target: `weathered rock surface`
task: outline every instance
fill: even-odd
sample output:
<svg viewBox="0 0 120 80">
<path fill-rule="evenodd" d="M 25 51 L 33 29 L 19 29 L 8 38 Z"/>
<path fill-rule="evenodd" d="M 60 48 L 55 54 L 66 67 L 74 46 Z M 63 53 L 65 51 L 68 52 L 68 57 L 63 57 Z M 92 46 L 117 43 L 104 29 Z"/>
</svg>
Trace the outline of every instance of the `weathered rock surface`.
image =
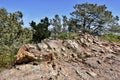
<svg viewBox="0 0 120 80">
<path fill-rule="evenodd" d="M 6 70 L 0 73 L 0 80 L 120 80 L 120 44 L 118 43 L 112 43 L 105 41 L 103 41 L 97 38 L 87 34 L 85 35 L 79 35 L 79 37 L 73 40 L 45 40 L 38 44 L 32 45 L 28 44 L 21 46 L 16 57 L 16 64 L 20 64 L 21 62 L 21 65 L 17 65 L 13 68 L 9 70 Z M 37 60 L 41 60 L 40 61 L 36 63 Z M 35 65 L 31 64 L 32 61 Z M 24 63 L 28 63 L 29 64 L 24 64 Z"/>
<path fill-rule="evenodd" d="M 31 54 L 31 49 L 35 49 L 35 46 L 33 46 L 29 44 L 27 45 L 23 45 L 19 50 L 16 56 L 16 63 L 27 63 L 25 62 L 34 61 L 32 60 L 36 59 L 36 57 L 32 52 Z"/>
</svg>

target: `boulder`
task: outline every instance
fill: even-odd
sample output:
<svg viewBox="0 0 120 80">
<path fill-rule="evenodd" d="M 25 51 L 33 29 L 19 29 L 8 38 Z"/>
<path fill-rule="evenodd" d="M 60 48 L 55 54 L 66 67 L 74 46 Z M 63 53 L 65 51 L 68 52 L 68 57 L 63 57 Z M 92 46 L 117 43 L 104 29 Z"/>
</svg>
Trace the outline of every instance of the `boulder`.
<svg viewBox="0 0 120 80">
<path fill-rule="evenodd" d="M 47 44 L 43 43 L 38 43 L 37 45 L 40 50 L 45 49 L 49 48 L 48 47 Z"/>
<path fill-rule="evenodd" d="M 26 45 L 21 46 L 19 50 L 18 51 L 17 55 L 16 56 L 16 61 L 15 62 L 16 64 L 25 63 L 32 61 L 37 58 L 33 53 L 29 52 L 30 49 L 36 49 L 36 47 L 32 45 L 28 44 L 24 44 Z"/>
<path fill-rule="evenodd" d="M 28 44 L 26 44 L 22 46 L 21 47 L 18 52 L 16 56 L 16 60 L 15 63 L 18 64 L 31 62 L 35 60 L 46 61 L 50 61 L 54 59 L 55 59 L 53 53 L 52 55 L 52 50 L 50 51 L 44 50 L 46 49 L 38 50 L 37 50 L 35 46 Z"/>
</svg>

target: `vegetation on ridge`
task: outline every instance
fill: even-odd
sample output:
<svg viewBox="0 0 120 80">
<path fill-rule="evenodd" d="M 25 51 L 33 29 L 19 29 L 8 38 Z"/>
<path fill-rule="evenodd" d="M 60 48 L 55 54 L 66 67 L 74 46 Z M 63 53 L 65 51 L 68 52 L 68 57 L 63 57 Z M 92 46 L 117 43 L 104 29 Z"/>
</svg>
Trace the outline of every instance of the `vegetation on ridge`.
<svg viewBox="0 0 120 80">
<path fill-rule="evenodd" d="M 66 39 L 70 39 L 72 38 L 72 34 L 74 33 L 76 34 L 87 33 L 98 36 L 102 36 L 102 38 L 107 40 L 116 42 L 120 42 L 120 37 L 117 35 L 113 34 L 116 33 L 120 33 L 120 25 L 118 24 L 119 18 L 118 16 L 113 16 L 112 12 L 106 9 L 108 8 L 104 5 L 100 5 L 94 4 L 85 3 L 83 4 L 76 4 L 74 7 L 75 11 L 71 12 L 71 16 L 68 20 L 67 16 L 62 16 L 62 19 L 59 15 L 55 15 L 53 19 L 48 19 L 50 18 L 46 17 L 40 20 L 40 21 L 37 25 L 36 22 L 33 21 L 32 20 L 30 24 L 31 28 L 23 28 L 23 18 L 22 20 L 23 15 L 22 12 L 18 11 L 13 13 L 7 12 L 7 10 L 3 8 L 0 9 L 0 67 L 1 69 L 5 67 L 7 68 L 13 65 L 14 63 L 15 56 L 19 48 L 22 44 L 29 43 L 38 43 L 42 40 L 50 37 L 55 38 Z M 111 32 L 114 33 L 112 34 L 107 34 Z M 49 29 L 49 26 L 51 26 L 53 27 Z"/>
</svg>

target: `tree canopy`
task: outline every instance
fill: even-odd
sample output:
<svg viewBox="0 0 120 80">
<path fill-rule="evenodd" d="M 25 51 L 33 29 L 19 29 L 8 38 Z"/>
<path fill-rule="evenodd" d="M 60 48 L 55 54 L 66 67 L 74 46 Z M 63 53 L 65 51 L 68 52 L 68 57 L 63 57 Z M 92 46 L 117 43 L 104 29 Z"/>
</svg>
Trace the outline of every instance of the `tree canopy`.
<svg viewBox="0 0 120 80">
<path fill-rule="evenodd" d="M 0 42 L 1 46 L 2 44 L 6 45 L 10 45 L 9 46 L 16 43 L 20 43 L 23 42 L 24 44 L 25 41 L 30 42 L 28 41 L 32 38 L 31 34 L 32 34 L 30 30 L 28 29 L 22 28 L 23 22 L 22 18 L 23 16 L 22 12 L 19 11 L 12 13 L 7 12 L 7 10 L 3 8 L 1 9 L 0 10 L 0 40 L 1 44 Z M 25 33 L 24 35 L 22 34 L 27 32 L 31 33 L 27 35 Z"/>
<path fill-rule="evenodd" d="M 37 25 L 36 22 L 32 21 L 30 24 L 31 28 L 32 26 L 33 32 L 33 41 L 35 42 L 39 42 L 44 39 L 49 37 L 50 35 L 50 31 L 48 30 L 49 24 L 50 26 L 49 20 L 46 16 L 43 20 L 42 18 L 41 20 Z"/>
<path fill-rule="evenodd" d="M 53 27 L 53 32 L 56 34 L 60 34 L 58 33 L 62 32 L 62 27 L 61 20 L 60 16 L 56 14 L 52 20 L 51 18 L 51 23 L 50 23 Z"/>
<path fill-rule="evenodd" d="M 76 4 L 74 7 L 75 11 L 74 11 L 70 14 L 72 15 L 71 19 L 76 22 L 75 25 L 76 23 L 76 28 L 80 30 L 79 31 L 85 32 L 89 32 L 97 34 L 100 34 L 104 32 L 104 30 L 105 30 L 112 25 L 114 24 L 112 23 L 117 23 L 118 19 L 119 20 L 117 16 L 113 17 L 115 16 L 113 16 L 111 11 L 107 10 L 107 7 L 105 5 L 101 5 L 93 4 L 83 3 L 85 4 Z"/>
</svg>

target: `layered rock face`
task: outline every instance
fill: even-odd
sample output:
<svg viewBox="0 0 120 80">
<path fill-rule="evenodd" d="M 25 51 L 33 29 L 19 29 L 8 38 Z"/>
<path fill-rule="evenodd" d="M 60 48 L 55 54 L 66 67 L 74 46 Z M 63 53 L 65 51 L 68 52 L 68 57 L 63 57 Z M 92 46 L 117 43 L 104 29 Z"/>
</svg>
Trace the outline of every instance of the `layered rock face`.
<svg viewBox="0 0 120 80">
<path fill-rule="evenodd" d="M 119 80 L 120 78 L 120 44 L 118 43 L 113 43 L 106 41 L 104 41 L 97 38 L 99 37 L 94 37 L 88 34 L 84 35 L 80 35 L 76 37 L 72 40 L 44 40 L 40 43 L 32 45 L 33 44 L 26 44 L 22 46 L 21 47 L 18 52 L 16 56 L 16 61 L 16 67 L 12 69 L 8 70 L 6 70 L 0 74 L 0 80 L 45 80 Z M 21 64 L 19 65 L 17 65 L 17 64 Z M 26 63 L 28 64 L 23 64 Z"/>
</svg>

